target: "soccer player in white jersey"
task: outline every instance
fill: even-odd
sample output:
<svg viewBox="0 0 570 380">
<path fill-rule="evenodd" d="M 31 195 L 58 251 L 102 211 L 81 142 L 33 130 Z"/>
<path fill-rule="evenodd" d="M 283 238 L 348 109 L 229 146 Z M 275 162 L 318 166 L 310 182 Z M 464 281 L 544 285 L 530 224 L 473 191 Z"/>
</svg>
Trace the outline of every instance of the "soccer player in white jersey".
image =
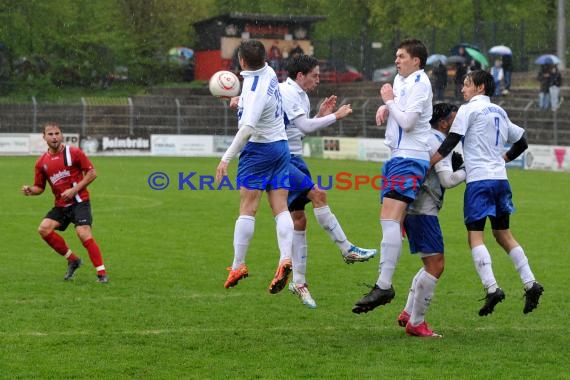
<svg viewBox="0 0 570 380">
<path fill-rule="evenodd" d="M 319 68 L 317 59 L 307 55 L 299 55 L 291 60 L 288 66 L 288 79 L 279 85 L 282 96 L 286 128 L 291 156 L 291 163 L 289 169 L 291 184 L 289 191 L 288 204 L 294 223 L 293 246 L 293 278 L 289 288 L 291 292 L 299 296 L 303 304 L 311 308 L 316 308 L 316 303 L 309 292 L 306 280 L 307 251 L 306 229 L 307 221 L 305 211 L 305 204 L 312 203 L 314 214 L 320 226 L 325 230 L 341 251 L 342 256 L 347 263 L 366 261 L 373 257 L 376 253 L 376 249 L 364 249 L 356 246 L 349 241 L 337 219 L 328 205 L 326 191 L 313 183 L 310 172 L 302 156 L 302 140 L 305 135 L 324 128 L 351 114 L 352 110 L 349 104 L 342 105 L 335 111 L 337 97 L 333 95 L 323 101 L 316 116 L 310 118 L 310 103 L 307 93 L 315 90 L 319 83 Z"/>
<path fill-rule="evenodd" d="M 424 70 L 428 53 L 426 48 L 420 40 L 408 39 L 401 42 L 397 50 L 395 63 L 398 71 L 393 87 L 389 83 L 381 86 L 380 95 L 385 104 L 380 107 L 375 115 L 378 126 L 387 120 L 385 136 L 386 143 L 391 151 L 391 158 L 382 166 L 383 184 L 382 182 L 380 221 L 382 229 L 381 253 L 378 280 L 370 292 L 356 303 L 352 310 L 355 313 L 368 312 L 379 306 L 389 303 L 396 296 L 392 283 L 392 278 L 402 250 L 401 226 L 404 220 L 407 206 L 413 202 L 428 171 L 430 158 L 428 140 L 431 133 L 430 121 L 432 114 L 432 89 L 430 81 Z"/>
<path fill-rule="evenodd" d="M 238 131 L 232 143 L 221 159 L 216 172 L 216 180 L 221 182 L 228 173 L 228 165 L 231 159 L 241 151 L 237 175 L 237 185 L 240 189 L 240 209 L 234 232 L 234 259 L 224 286 L 226 288 L 234 287 L 243 278 L 248 277 L 248 269 L 245 263 L 246 254 L 254 231 L 255 217 L 263 191 L 267 191 L 268 199 L 276 221 L 277 239 L 280 252 L 279 264 L 268 291 L 273 294 L 279 292 L 287 285 L 292 269 L 292 254 L 293 222 L 287 207 L 287 202 L 290 155 L 284 123 L 281 97 L 276 74 L 265 62 L 265 49 L 262 43 L 256 40 L 246 40 L 241 42 L 238 53 L 240 65 L 243 69 L 241 74 L 244 79 L 238 105 Z"/>
<path fill-rule="evenodd" d="M 444 270 L 444 245 L 442 233 L 438 218 L 439 211 L 442 207 L 445 188 L 452 188 L 463 182 L 467 176 L 462 164 L 461 155 L 457 154 L 458 159 L 452 161 L 452 155 L 449 155 L 429 170 L 427 177 L 421 188 L 414 202 L 409 205 L 404 223 L 409 243 L 411 254 L 419 254 L 424 264 L 413 278 L 405 307 L 397 319 L 398 324 L 406 329 L 407 335 L 422 337 L 442 337 L 429 328 L 425 320 L 425 316 L 432 299 L 438 281 Z M 432 133 L 428 141 L 431 155 L 435 153 L 447 135 L 457 111 L 457 107 L 446 103 L 438 103 L 433 108 L 433 115 L 430 121 L 432 128 Z"/>
<path fill-rule="evenodd" d="M 495 239 L 511 259 L 524 285 L 525 293 L 525 302 L 523 313 L 527 314 L 536 308 L 544 288 L 536 281 L 523 249 L 513 236 L 509 227 L 510 214 L 514 211 L 511 189 L 508 181 L 505 163 L 515 159 L 526 150 L 527 144 L 523 129 L 512 123 L 503 109 L 490 101 L 495 86 L 492 75 L 485 71 L 477 70 L 470 73 L 465 77 L 462 92 L 467 103 L 460 107 L 448 136 L 431 160 L 433 164 L 446 156 L 463 138 L 463 149 L 467 174 L 464 201 L 464 220 L 468 233 L 468 239 L 475 267 L 486 290 L 485 303 L 479 311 L 479 316 L 485 316 L 493 312 L 496 305 L 504 300 L 505 294 L 498 285 L 492 269 L 491 256 L 484 242 L 484 230 L 487 217 L 489 217 Z M 507 152 L 503 153 L 505 143 L 513 144 Z"/>
</svg>

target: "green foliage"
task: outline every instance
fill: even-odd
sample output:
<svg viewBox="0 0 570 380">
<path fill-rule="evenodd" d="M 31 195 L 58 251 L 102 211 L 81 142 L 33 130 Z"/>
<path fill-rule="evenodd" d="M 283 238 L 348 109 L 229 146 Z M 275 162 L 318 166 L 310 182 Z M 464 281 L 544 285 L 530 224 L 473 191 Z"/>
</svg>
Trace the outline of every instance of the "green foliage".
<svg viewBox="0 0 570 380">
<path fill-rule="evenodd" d="M 256 229 L 247 259 L 251 275 L 232 290 L 222 288 L 232 259 L 232 237 L 239 200 L 238 191 L 177 191 L 178 174 L 214 175 L 217 158 L 92 157 L 99 178 L 90 186 L 94 219 L 94 236 L 101 248 L 110 277 L 109 285 L 95 284 L 95 271 L 72 229 L 62 233 L 71 248 L 86 261 L 72 282 L 64 282 L 65 260 L 50 250 L 37 233 L 37 226 L 54 201 L 49 190 L 40 197 L 23 197 L 18 188 L 32 180 L 35 157 L 2 157 L 0 168 L 4 176 L 0 189 L 4 197 L 0 209 L 2 242 L 0 274 L 0 342 L 0 379 L 88 379 L 156 379 L 562 379 L 570 372 L 566 333 L 569 329 L 567 283 L 569 268 L 566 243 L 568 214 L 565 190 L 570 185 L 567 173 L 509 171 L 517 212 L 511 220 L 513 232 L 524 247 L 535 274 L 546 288 L 538 310 L 523 316 L 522 286 L 511 261 L 494 242 L 489 230 L 486 235 L 497 278 L 508 297 L 485 319 L 477 315 L 483 293 L 471 259 L 462 222 L 462 187 L 448 191 L 441 218 L 446 244 L 446 269 L 439 283 L 426 320 L 445 337 L 441 340 L 408 338 L 395 321 L 404 303 L 410 281 L 420 266 L 420 259 L 407 253 L 407 242 L 394 278 L 396 297 L 392 303 L 362 316 L 351 313 L 351 306 L 368 290 L 361 283 L 373 283 L 377 277 L 378 257 L 367 263 L 346 265 L 328 235 L 318 226 L 308 206 L 308 280 L 318 308 L 310 311 L 286 290 L 274 296 L 266 291 L 278 261 L 274 221 L 264 198 L 256 220 Z M 366 247 L 379 247 L 378 191 L 366 186 L 358 191 L 329 190 L 328 201 L 351 241 Z M 379 163 L 309 159 L 313 174 L 327 176 L 342 171 L 371 176 L 379 174 Z M 147 184 L 148 176 L 157 170 L 169 174 L 172 184 L 164 191 L 152 191 Z M 235 163 L 231 164 L 231 176 L 235 175 Z"/>
<path fill-rule="evenodd" d="M 109 75 L 119 66 L 129 68 L 129 81 L 141 85 L 155 84 L 180 78 L 180 74 L 167 65 L 167 50 L 174 46 L 193 46 L 195 35 L 192 23 L 229 12 L 325 15 L 326 21 L 316 23 L 314 30 L 315 54 L 321 58 L 340 58 L 360 68 L 369 70 L 392 63 L 395 47 L 402 38 L 412 36 L 419 38 L 425 42 L 431 52 L 447 54 L 450 48 L 459 42 L 477 43 L 484 50 L 496 44 L 508 44 L 515 52 L 515 66 L 520 65 L 525 69 L 529 59 L 525 56 L 556 51 L 556 0 L 537 1 L 515 0 L 500 2 L 489 0 L 426 1 L 414 0 L 390 1 L 362 0 L 264 0 L 260 1 L 242 0 L 32 0 L 24 1 L 0 0 L 0 40 L 7 48 L 8 70 L 4 57 L 0 61 L 1 93 L 24 90 L 36 86 L 38 92 L 44 91 L 46 76 L 58 88 L 76 86 L 86 88 L 107 87 Z M 371 42 L 382 42 L 382 49 L 371 50 Z M 11 79 L 6 82 L 7 72 Z"/>
</svg>

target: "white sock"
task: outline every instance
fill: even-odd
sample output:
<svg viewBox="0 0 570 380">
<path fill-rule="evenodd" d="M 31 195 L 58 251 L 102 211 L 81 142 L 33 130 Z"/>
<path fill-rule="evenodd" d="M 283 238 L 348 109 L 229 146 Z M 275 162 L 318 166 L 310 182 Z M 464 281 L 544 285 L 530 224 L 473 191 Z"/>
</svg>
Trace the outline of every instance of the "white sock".
<svg viewBox="0 0 570 380">
<path fill-rule="evenodd" d="M 423 266 L 419 270 L 414 277 L 411 284 L 408 295 L 406 303 L 404 309 L 407 313 L 411 315 L 413 308 L 414 297 L 416 286 L 417 280 L 420 275 L 424 270 Z"/>
<path fill-rule="evenodd" d="M 490 254 L 485 245 L 484 244 L 472 248 L 472 255 L 476 270 L 481 280 L 483 285 L 487 291 L 487 293 L 493 293 L 497 289 L 498 285 L 494 276 L 492 268 L 492 263 Z"/>
<path fill-rule="evenodd" d="M 320 226 L 327 232 L 330 237 L 341 250 L 342 252 L 346 254 L 352 245 L 348 240 L 343 230 L 334 214 L 331 211 L 329 205 L 314 209 L 314 214 Z"/>
<path fill-rule="evenodd" d="M 248 248 L 252 237 L 254 232 L 255 222 L 255 217 L 251 216 L 244 215 L 238 217 L 235 224 L 234 233 L 234 239 L 233 243 L 234 247 L 234 260 L 232 265 L 232 269 L 237 269 L 241 264 L 245 263 L 245 259 Z"/>
<path fill-rule="evenodd" d="M 275 216 L 277 237 L 278 244 L 280 252 L 280 261 L 283 261 L 285 259 L 291 259 L 292 257 L 293 233 L 294 227 L 292 218 L 289 211 L 286 210 Z"/>
<path fill-rule="evenodd" d="M 522 281 L 525 286 L 525 288 L 529 288 L 535 282 L 535 278 L 531 270 L 526 256 L 522 247 L 518 246 L 509 251 L 509 255 L 515 267 L 519 274 Z"/>
<path fill-rule="evenodd" d="M 425 320 L 425 315 L 433 297 L 434 291 L 438 281 L 438 279 L 434 276 L 425 271 L 423 271 L 418 277 L 416 282 L 415 293 L 412 311 L 410 318 L 410 323 L 414 326 L 416 326 Z"/>
<path fill-rule="evenodd" d="M 306 274 L 307 256 L 308 252 L 307 250 L 306 231 L 299 231 L 295 230 L 293 233 L 293 253 L 292 257 L 293 271 L 293 282 L 297 284 L 302 284 L 306 283 Z"/>
<path fill-rule="evenodd" d="M 392 284 L 392 278 L 401 254 L 402 248 L 402 242 L 401 227 L 399 222 L 392 220 L 381 220 L 381 222 L 383 237 L 381 243 L 381 254 L 379 268 L 379 272 L 380 272 L 377 284 L 381 289 L 389 289 Z"/>
</svg>

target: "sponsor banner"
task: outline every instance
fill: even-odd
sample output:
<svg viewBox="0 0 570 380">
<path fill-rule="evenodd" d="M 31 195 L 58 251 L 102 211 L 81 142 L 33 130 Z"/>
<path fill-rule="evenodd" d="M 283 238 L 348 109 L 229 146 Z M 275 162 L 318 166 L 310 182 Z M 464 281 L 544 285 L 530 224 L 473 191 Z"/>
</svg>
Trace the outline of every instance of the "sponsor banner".
<svg viewBox="0 0 570 380">
<path fill-rule="evenodd" d="M 349 159 L 358 160 L 358 138 L 327 137 L 322 137 L 323 149 L 323 158 L 340 159 Z"/>
<path fill-rule="evenodd" d="M 29 134 L 0 134 L 0 154 L 28 154 L 30 150 Z M 45 148 L 45 141 L 44 146 Z"/>
<path fill-rule="evenodd" d="M 154 155 L 179 156 L 199 156 L 206 157 L 220 155 L 214 152 L 214 136 L 206 135 L 151 135 L 151 154 Z"/>
<path fill-rule="evenodd" d="M 98 152 L 100 144 L 98 140 L 96 138 L 92 137 L 82 138 L 80 145 L 81 149 L 87 154 L 90 155 L 95 154 Z"/>
<path fill-rule="evenodd" d="M 384 139 L 358 138 L 323 137 L 305 137 L 303 140 L 303 155 L 307 157 L 318 158 L 345 159 L 363 160 L 368 161 L 382 162 L 390 159 L 390 150 L 384 145 Z"/>
<path fill-rule="evenodd" d="M 147 138 L 137 137 L 139 138 L 123 137 L 109 137 L 105 136 L 101 138 L 101 142 L 99 146 L 100 150 L 104 152 L 110 150 L 139 150 L 143 151 L 150 150 L 150 140 Z"/>
<path fill-rule="evenodd" d="M 304 137 L 302 141 L 303 145 L 303 156 L 307 157 L 318 158 L 323 158 L 323 143 L 321 137 Z"/>
<path fill-rule="evenodd" d="M 384 143 L 384 139 L 359 138 L 358 141 L 358 160 L 370 161 L 377 162 L 384 162 L 391 158 L 391 154 L 390 150 Z"/>
<path fill-rule="evenodd" d="M 525 168 L 524 157 L 525 159 L 525 155 L 524 153 L 520 155 L 516 159 L 507 163 L 506 162 L 506 167 L 509 168 L 516 168 L 523 169 Z M 505 144 L 504 149 L 504 153 L 505 153 L 510 149 L 512 145 L 508 144 Z"/>
<path fill-rule="evenodd" d="M 214 152 L 215 153 L 221 157 L 229 147 L 231 144 L 233 140 L 233 136 L 221 136 L 215 135 L 217 136 L 213 136 Z"/>
<path fill-rule="evenodd" d="M 524 154 L 525 169 L 538 170 L 570 171 L 570 147 L 539 145 L 529 145 L 529 147 Z"/>
<path fill-rule="evenodd" d="M 35 134 L 30 134 L 29 136 L 30 144 L 30 148 L 29 153 L 34 155 L 39 154 L 44 154 L 47 150 L 47 145 L 44 139 L 42 133 L 37 133 Z M 79 134 L 75 133 L 63 133 L 64 140 L 62 141 L 67 145 L 78 147 L 80 146 L 80 139 Z"/>
</svg>

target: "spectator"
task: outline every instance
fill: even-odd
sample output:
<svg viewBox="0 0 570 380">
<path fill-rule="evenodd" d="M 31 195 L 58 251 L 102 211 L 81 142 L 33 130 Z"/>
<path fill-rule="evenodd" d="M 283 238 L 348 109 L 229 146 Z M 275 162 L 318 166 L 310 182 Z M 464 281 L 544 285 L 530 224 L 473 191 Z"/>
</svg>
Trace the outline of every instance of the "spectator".
<svg viewBox="0 0 570 380">
<path fill-rule="evenodd" d="M 559 107 L 559 100 L 560 88 L 562 80 L 561 78 L 561 74 L 556 65 L 552 65 L 550 69 L 549 86 L 549 93 L 551 106 L 551 110 L 555 112 Z"/>
<path fill-rule="evenodd" d="M 281 68 L 281 63 L 283 56 L 281 51 L 279 47 L 278 46 L 278 41 L 276 40 L 275 39 L 272 45 L 269 49 L 267 57 L 268 59 L 269 64 L 276 72 L 280 70 Z"/>
<path fill-rule="evenodd" d="M 470 62 L 469 71 L 481 70 L 482 68 L 482 66 L 480 62 L 474 59 L 473 58 Z"/>
<path fill-rule="evenodd" d="M 495 90 L 493 96 L 497 97 L 501 95 L 501 84 L 504 78 L 504 72 L 502 66 L 502 60 L 500 59 L 496 59 L 494 65 L 491 69 L 491 74 L 492 74 L 495 85 Z"/>
<path fill-rule="evenodd" d="M 460 63 L 462 62 L 458 63 L 457 63 L 456 67 L 455 82 L 455 99 L 459 101 L 463 100 L 462 90 L 463 84 L 463 79 L 467 73 L 468 66 L 467 66 L 466 62 Z"/>
<path fill-rule="evenodd" d="M 539 107 L 544 110 L 550 108 L 550 94 L 549 90 L 550 84 L 550 74 L 549 65 L 545 64 L 540 67 L 537 79 L 540 83 L 539 102 Z"/>
<path fill-rule="evenodd" d="M 502 64 L 504 76 L 504 86 L 503 95 L 505 95 L 509 94 L 511 86 L 511 79 L 513 67 L 513 64 L 512 55 L 506 55 L 502 57 Z"/>
<path fill-rule="evenodd" d="M 236 74 L 240 74 L 239 73 L 242 69 L 240 65 L 238 54 L 239 50 L 239 46 L 235 48 L 233 53 L 232 56 L 230 66 L 230 71 L 231 71 Z"/>
<path fill-rule="evenodd" d="M 297 41 L 293 41 L 293 46 L 291 50 L 289 52 L 288 58 L 291 60 L 297 56 L 305 54 L 304 53 L 304 51 L 300 46 Z"/>
<path fill-rule="evenodd" d="M 448 75 L 447 74 L 447 67 L 442 63 L 438 61 L 435 65 L 433 69 L 432 74 L 434 82 L 434 87 L 435 91 L 434 98 L 435 101 L 443 101 L 445 96 L 445 90 L 447 86 Z"/>
<path fill-rule="evenodd" d="M 459 62 L 456 64 L 455 83 L 455 90 L 454 92 L 455 96 L 455 100 L 459 101 L 463 100 L 462 90 L 463 84 L 463 80 L 468 71 L 468 57 L 464 47 L 460 45 L 457 55 L 464 58 L 464 62 Z"/>
</svg>

